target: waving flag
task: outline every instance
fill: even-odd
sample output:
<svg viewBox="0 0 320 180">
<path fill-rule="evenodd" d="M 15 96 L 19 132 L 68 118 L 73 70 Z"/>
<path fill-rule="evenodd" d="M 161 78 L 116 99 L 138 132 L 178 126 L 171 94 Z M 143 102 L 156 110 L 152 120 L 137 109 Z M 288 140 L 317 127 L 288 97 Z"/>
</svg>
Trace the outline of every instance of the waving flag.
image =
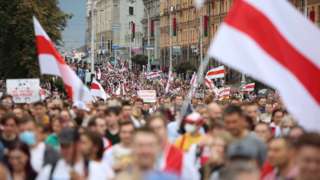
<svg viewBox="0 0 320 180">
<path fill-rule="evenodd" d="M 206 77 L 204 78 L 204 82 L 207 88 L 211 91 L 217 93 L 217 89 L 212 81 L 213 80 L 211 80 Z"/>
<path fill-rule="evenodd" d="M 82 82 L 71 68 L 67 65 L 65 61 L 58 51 L 57 51 L 52 42 L 35 17 L 33 17 L 34 26 L 36 38 L 36 42 L 38 54 L 40 68 L 41 74 L 53 75 L 61 77 L 64 83 L 64 86 L 69 98 L 71 98 L 74 102 L 79 101 L 87 102 L 91 100 L 91 96 L 89 90 Z"/>
<path fill-rule="evenodd" d="M 163 72 L 160 71 L 157 71 L 153 72 L 147 72 L 145 73 L 146 79 L 154 79 L 160 77 L 161 77 L 161 73 Z"/>
<path fill-rule="evenodd" d="M 225 74 L 225 71 L 224 66 L 220 66 L 216 68 L 214 68 L 212 69 L 207 72 L 206 76 L 208 79 L 212 79 L 223 78 Z"/>
<path fill-rule="evenodd" d="M 295 9 L 288 1 L 280 0 L 235 0 L 234 4 L 224 22 L 220 27 L 209 49 L 209 55 L 214 57 L 226 64 L 263 82 L 277 89 L 280 93 L 287 108 L 299 122 L 303 127 L 309 130 L 320 130 L 319 118 L 320 114 L 320 50 L 319 52 L 320 36 L 319 29 Z"/>
<path fill-rule="evenodd" d="M 196 72 L 194 72 L 190 81 L 190 85 L 194 87 L 196 86 L 197 82 L 197 76 Z"/>
<path fill-rule="evenodd" d="M 105 99 L 109 98 L 105 91 L 104 90 L 102 86 L 99 82 L 96 81 L 96 79 L 93 79 L 93 80 L 90 87 L 91 93 L 92 96 L 102 98 L 100 99 L 107 100 Z"/>
<path fill-rule="evenodd" d="M 247 84 L 243 86 L 242 85 L 241 91 L 246 92 L 250 92 L 254 91 L 255 87 L 255 83 L 251 83 Z"/>
</svg>

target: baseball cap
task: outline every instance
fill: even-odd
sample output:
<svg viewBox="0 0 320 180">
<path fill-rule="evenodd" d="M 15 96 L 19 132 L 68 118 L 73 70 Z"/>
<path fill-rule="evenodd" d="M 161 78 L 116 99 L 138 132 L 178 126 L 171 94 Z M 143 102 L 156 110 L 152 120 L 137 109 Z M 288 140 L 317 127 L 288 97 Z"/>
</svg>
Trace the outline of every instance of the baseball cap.
<svg viewBox="0 0 320 180">
<path fill-rule="evenodd" d="M 72 128 L 63 128 L 59 134 L 58 137 L 60 144 L 64 145 L 68 145 L 73 143 L 77 141 L 79 138 L 79 134 L 77 130 L 78 129 Z"/>
</svg>

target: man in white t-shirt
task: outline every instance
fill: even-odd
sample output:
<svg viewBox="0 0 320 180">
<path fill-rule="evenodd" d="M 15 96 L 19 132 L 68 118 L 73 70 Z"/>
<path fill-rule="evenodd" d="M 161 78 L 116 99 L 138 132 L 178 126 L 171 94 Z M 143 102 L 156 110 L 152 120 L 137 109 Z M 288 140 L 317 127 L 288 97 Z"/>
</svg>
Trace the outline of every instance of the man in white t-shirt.
<svg viewBox="0 0 320 180">
<path fill-rule="evenodd" d="M 127 121 L 125 122 L 121 122 L 120 125 L 120 143 L 115 145 L 110 148 L 105 152 L 103 157 L 103 161 L 112 167 L 115 172 L 118 172 L 122 170 L 127 167 L 132 160 L 131 154 L 132 152 L 131 147 L 132 141 L 132 137 L 135 129 L 133 124 L 131 122 Z"/>
</svg>

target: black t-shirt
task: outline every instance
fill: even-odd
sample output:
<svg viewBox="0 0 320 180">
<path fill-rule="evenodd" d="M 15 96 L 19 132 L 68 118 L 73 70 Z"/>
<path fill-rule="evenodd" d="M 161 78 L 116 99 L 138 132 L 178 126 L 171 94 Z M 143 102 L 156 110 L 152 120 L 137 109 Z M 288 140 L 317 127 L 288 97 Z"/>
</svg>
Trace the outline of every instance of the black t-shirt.
<svg viewBox="0 0 320 180">
<path fill-rule="evenodd" d="M 4 147 L 4 148 L 8 148 L 17 142 L 18 142 L 18 138 L 16 136 L 16 138 L 12 140 L 8 140 L 4 139 L 2 135 L 0 135 L 0 140 L 2 143 Z"/>
<path fill-rule="evenodd" d="M 113 145 L 118 144 L 120 141 L 119 133 L 113 134 L 108 131 L 110 130 L 106 130 L 105 136 L 112 144 Z"/>
</svg>

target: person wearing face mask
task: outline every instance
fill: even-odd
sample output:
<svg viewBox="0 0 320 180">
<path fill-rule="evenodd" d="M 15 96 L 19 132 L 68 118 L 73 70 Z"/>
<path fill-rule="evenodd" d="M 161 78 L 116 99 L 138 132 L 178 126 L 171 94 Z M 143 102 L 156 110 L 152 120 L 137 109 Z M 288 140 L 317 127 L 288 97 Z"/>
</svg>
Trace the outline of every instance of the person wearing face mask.
<svg viewBox="0 0 320 180">
<path fill-rule="evenodd" d="M 35 121 L 31 119 L 27 119 L 19 124 L 21 125 L 19 126 L 23 126 L 24 131 L 22 131 L 19 135 L 19 137 L 20 141 L 26 144 L 30 147 L 30 151 L 31 159 L 30 157 L 31 164 L 33 168 L 36 172 L 40 171 L 42 167 L 48 164 L 53 164 L 57 162 L 59 158 L 59 155 L 57 151 L 52 147 L 48 145 L 47 145 L 42 141 L 43 127 L 35 122 Z"/>
<path fill-rule="evenodd" d="M 288 136 L 290 132 L 290 131 L 296 124 L 294 120 L 291 118 L 293 117 L 291 117 L 287 115 L 287 116 L 284 117 L 280 125 L 281 131 L 281 136 L 284 137 Z"/>
<path fill-rule="evenodd" d="M 195 112 L 193 112 L 184 119 L 184 126 L 185 134 L 181 135 L 175 142 L 175 146 L 180 149 L 186 152 L 188 152 L 188 151 L 191 146 L 191 145 L 199 143 L 203 135 L 200 132 L 200 130 L 204 122 L 203 119 L 199 113 Z"/>
</svg>

